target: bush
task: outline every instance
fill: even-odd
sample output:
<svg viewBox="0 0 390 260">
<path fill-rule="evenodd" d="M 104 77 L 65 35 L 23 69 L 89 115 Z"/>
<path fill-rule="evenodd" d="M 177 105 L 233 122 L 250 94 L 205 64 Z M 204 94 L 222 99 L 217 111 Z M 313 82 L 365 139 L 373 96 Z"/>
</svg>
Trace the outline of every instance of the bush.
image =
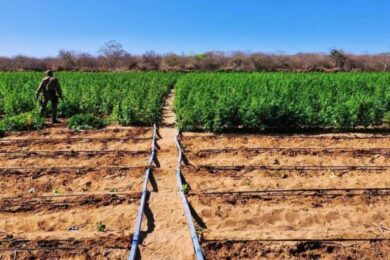
<svg viewBox="0 0 390 260">
<path fill-rule="evenodd" d="M 54 75 L 59 79 L 64 95 L 65 99 L 60 101 L 58 105 L 58 117 L 70 117 L 79 114 L 92 114 L 98 117 L 110 117 L 120 123 L 126 125 L 133 124 L 151 125 L 154 123 L 158 123 L 161 117 L 161 107 L 165 97 L 180 75 L 175 73 L 151 72 L 131 72 L 101 73 L 59 72 Z M 36 106 L 36 102 L 34 101 L 35 91 L 42 78 L 42 73 L 28 72 L 9 72 L 11 73 L 0 72 L 0 114 L 11 116 L 30 111 Z"/>
<path fill-rule="evenodd" d="M 68 123 L 68 127 L 71 129 L 79 130 L 98 129 L 100 129 L 106 126 L 105 122 L 103 120 L 96 117 L 91 114 L 80 114 L 73 116 L 69 119 Z"/>
<path fill-rule="evenodd" d="M 1 136 L 1 132 L 12 131 L 19 131 L 38 130 L 43 128 L 44 124 L 44 118 L 40 116 L 38 112 L 28 112 L 15 116 L 7 117 L 1 121 L 0 122 L 0 134 Z"/>
<path fill-rule="evenodd" d="M 336 74 L 314 73 L 191 73 L 180 78 L 176 85 L 175 109 L 178 125 L 181 130 L 191 130 L 202 129 L 210 131 L 222 131 L 228 129 L 267 130 L 292 130 L 313 128 L 342 130 L 363 127 L 375 127 L 381 125 L 386 111 L 390 109 L 390 94 L 389 90 L 390 74 L 386 73 L 340 73 Z"/>
<path fill-rule="evenodd" d="M 390 111 L 386 113 L 385 113 L 383 121 L 385 125 L 386 123 L 390 128 Z"/>
</svg>

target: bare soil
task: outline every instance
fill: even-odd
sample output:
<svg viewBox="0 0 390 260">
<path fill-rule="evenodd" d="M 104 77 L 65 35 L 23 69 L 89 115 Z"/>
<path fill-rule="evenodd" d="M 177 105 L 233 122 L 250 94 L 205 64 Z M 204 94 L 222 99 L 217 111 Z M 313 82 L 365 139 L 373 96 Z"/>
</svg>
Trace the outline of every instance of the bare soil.
<svg viewBox="0 0 390 260">
<path fill-rule="evenodd" d="M 65 167 L 103 167 L 108 165 L 119 166 L 146 166 L 149 151 L 139 151 L 135 152 L 131 151 L 73 151 L 64 152 L 44 151 L 38 152 L 20 152 L 0 154 L 0 167 L 54 167 L 58 166 Z"/>
<path fill-rule="evenodd" d="M 79 240 L 75 239 L 63 239 L 41 240 L 18 240 L 10 236 L 4 236 L 0 242 L 0 248 L 3 259 L 57 259 L 61 258 L 68 259 L 125 259 L 129 249 L 129 237 L 121 235 L 110 234 L 106 236 L 98 236 L 88 239 Z M 11 248 L 13 250 L 6 250 Z"/>
<path fill-rule="evenodd" d="M 354 134 L 286 135 L 218 135 L 198 133 L 184 133 L 180 140 L 185 148 L 185 164 L 183 168 L 184 177 L 191 189 L 188 198 L 194 210 L 194 215 L 204 254 L 207 259 L 387 259 L 390 254 L 390 220 L 388 211 L 390 204 L 390 135 Z"/>
<path fill-rule="evenodd" d="M 98 130 L 82 130 L 78 131 L 74 130 L 70 130 L 62 125 L 57 125 L 57 126 L 42 130 L 38 131 L 33 131 L 17 132 L 7 133 L 6 137 L 5 137 L 0 140 L 19 139 L 24 139 L 45 138 L 49 139 L 58 138 L 110 138 L 114 137 L 118 138 L 125 137 L 131 137 L 144 138 L 151 137 L 153 130 L 149 127 L 135 127 L 131 128 L 129 127 L 125 128 L 123 127 L 113 126 Z"/>
<path fill-rule="evenodd" d="M 233 150 L 212 152 L 194 151 L 195 152 L 188 151 L 186 154 L 191 164 L 196 165 L 271 165 L 276 166 L 280 165 L 287 166 L 341 166 L 345 165 L 354 166 L 358 166 L 362 165 L 369 166 L 383 165 L 390 166 L 390 150 L 374 149 L 376 150 L 356 150 L 310 149 L 281 149 L 265 151 L 250 150 L 238 148 Z"/>
<path fill-rule="evenodd" d="M 338 195 L 333 192 L 329 195 L 322 193 L 308 195 L 296 193 L 292 194 L 285 193 L 262 195 L 254 194 L 250 195 L 242 194 L 238 195 L 232 194 L 218 196 L 214 195 L 190 196 L 190 203 L 196 207 L 197 211 L 207 227 L 203 238 L 210 239 L 230 238 L 245 239 L 329 239 L 345 238 L 352 239 L 361 239 L 390 238 L 390 220 L 388 216 L 390 211 L 390 193 L 383 194 L 369 193 L 352 194 L 351 192 L 344 192 Z"/>
<path fill-rule="evenodd" d="M 155 184 L 150 195 L 146 211 L 146 217 L 143 222 L 143 231 L 145 235 L 142 240 L 142 244 L 140 247 L 140 255 L 142 259 L 195 259 L 194 251 L 189 231 L 187 225 L 182 204 L 179 196 L 176 177 L 176 170 L 178 154 L 176 149 L 175 140 L 177 131 L 174 127 L 175 123 L 175 115 L 172 110 L 173 98 L 173 92 L 168 97 L 165 105 L 163 109 L 163 119 L 162 126 L 159 130 L 159 138 L 157 142 L 160 148 L 157 153 L 158 168 L 158 172 L 153 171 L 153 175 L 155 179 Z"/>
<path fill-rule="evenodd" d="M 2 191 L 0 197 L 23 196 L 36 196 L 52 194 L 54 190 L 60 193 L 78 193 L 101 192 L 101 193 L 114 191 L 119 192 L 140 192 L 144 176 L 145 167 L 139 167 L 137 168 L 96 168 L 92 169 L 88 168 L 69 168 L 15 169 L 0 170 L 0 188 Z"/>
<path fill-rule="evenodd" d="M 245 191 L 291 189 L 358 189 L 381 188 L 390 187 L 390 168 L 376 169 L 365 168 L 361 169 L 335 168 L 299 169 L 279 169 L 281 168 L 259 170 L 255 169 L 238 169 L 228 170 L 220 169 L 214 170 L 209 168 L 185 167 L 183 172 L 190 183 L 191 189 L 198 191 Z"/>
<path fill-rule="evenodd" d="M 206 241 L 202 243 L 203 251 L 208 259 L 326 259 L 330 260 L 337 259 L 387 259 L 390 248 L 390 241 L 374 241 L 356 241 L 344 242 L 328 241 L 330 242 L 318 241 L 309 242 L 307 241 L 297 242 L 289 241 L 285 242 L 281 241 L 276 242 L 256 241 L 222 241 L 208 242 Z"/>
<path fill-rule="evenodd" d="M 152 129 L 148 128 L 121 128 L 117 127 L 94 131 L 70 131 L 62 125 L 41 131 L 8 134 L 5 138 L 0 139 L 0 187 L 2 191 L 0 198 L 0 233 L 3 237 L 0 247 L 0 256 L 6 259 L 85 259 L 123 259 L 127 257 L 139 204 L 140 193 L 151 146 Z"/>
<path fill-rule="evenodd" d="M 124 137 L 120 138 L 113 137 L 109 138 L 56 138 L 50 139 L 46 138 L 36 139 L 28 139 L 12 140 L 8 139 L 0 141 L 0 152 L 25 151 L 53 150 L 58 151 L 66 151 L 105 150 L 146 150 L 150 149 L 150 142 L 149 138 L 139 139 L 135 139 L 131 137 Z"/>
</svg>

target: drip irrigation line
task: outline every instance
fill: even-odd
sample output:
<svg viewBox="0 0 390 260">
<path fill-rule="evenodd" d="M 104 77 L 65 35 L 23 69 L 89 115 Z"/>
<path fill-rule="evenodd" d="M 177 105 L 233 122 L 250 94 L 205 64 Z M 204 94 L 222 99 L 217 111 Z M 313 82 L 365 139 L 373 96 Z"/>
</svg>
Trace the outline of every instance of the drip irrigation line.
<svg viewBox="0 0 390 260">
<path fill-rule="evenodd" d="M 4 151 L 0 151 L 0 157 L 15 156 L 19 156 L 21 157 L 26 156 L 30 156 L 34 155 L 39 156 L 49 156 L 62 155 L 66 156 L 79 155 L 96 155 L 117 154 L 125 154 L 125 155 L 129 154 L 133 155 L 144 154 L 148 154 L 151 152 L 144 150 L 135 151 L 121 150 L 108 150 L 100 151 L 96 150 L 84 151 L 76 151 L 72 150 L 68 151 L 48 151 L 42 150 L 40 151 L 14 151 L 10 152 Z"/>
<path fill-rule="evenodd" d="M 389 241 L 390 239 L 390 238 L 386 238 L 381 237 L 377 238 L 343 238 L 315 239 L 307 239 L 303 238 L 289 239 L 290 238 L 284 239 L 241 239 L 243 240 L 237 239 L 220 239 L 222 240 L 214 239 L 202 239 L 202 242 L 208 243 L 217 242 L 223 243 L 224 242 L 240 243 L 255 242 L 355 242 L 364 241 L 362 242 L 369 241 Z"/>
<path fill-rule="evenodd" d="M 92 134 L 99 133 L 106 133 L 110 132 L 111 133 L 125 132 L 129 132 L 132 134 L 136 134 L 138 130 L 139 131 L 142 132 L 140 131 L 146 132 L 150 130 L 150 128 L 148 127 L 139 127 L 135 129 L 134 128 L 130 129 L 126 128 L 111 128 L 107 127 L 102 129 L 84 130 L 58 130 L 54 129 L 38 130 L 34 132 L 41 134 L 50 133 L 52 133 L 57 135 L 62 134 L 83 134 L 94 133 Z M 24 136 L 23 132 L 19 133 L 21 134 L 15 133 L 11 135 L 13 136 Z"/>
<path fill-rule="evenodd" d="M 90 167 L 80 166 L 82 167 L 73 166 L 69 166 L 49 167 L 0 167 L 0 172 L 3 171 L 19 171 L 17 170 L 24 171 L 49 171 L 70 170 L 74 170 L 89 171 L 110 170 L 130 170 L 145 169 L 148 167 L 146 166 L 116 166 L 112 165 L 114 166 L 108 166 Z"/>
<path fill-rule="evenodd" d="M 156 144 L 157 130 L 156 124 L 154 124 L 153 129 L 153 135 L 151 143 L 151 147 L 150 156 L 148 162 L 148 166 L 145 172 L 145 176 L 143 184 L 142 193 L 140 201 L 140 205 L 138 211 L 136 222 L 134 230 L 134 234 L 132 240 L 131 246 L 128 257 L 128 260 L 135 260 L 137 255 L 137 251 L 141 233 L 141 227 L 142 221 L 145 205 L 147 194 L 147 188 L 148 182 L 154 159 L 155 159 L 156 148 Z"/>
<path fill-rule="evenodd" d="M 96 246 L 91 246 L 89 247 L 55 247 L 47 248 L 41 247 L 21 248 L 0 248 L 0 252 L 3 251 L 51 251 L 56 250 L 54 251 L 69 250 L 90 250 L 94 248 Z M 128 250 L 128 247 L 98 247 L 102 249 L 122 250 Z"/>
<path fill-rule="evenodd" d="M 249 148 L 245 147 L 240 147 L 236 148 L 231 148 L 211 149 L 187 150 L 187 152 L 200 153 L 213 153 L 236 152 L 242 151 L 259 152 L 286 152 L 290 151 L 295 152 L 336 152 L 351 152 L 372 153 L 386 153 L 386 154 L 390 152 L 390 148 L 353 148 L 339 147 L 341 148 L 335 147 L 331 148 L 309 147 L 277 147 L 279 148 L 271 147 L 253 147 Z"/>
<path fill-rule="evenodd" d="M 88 197 L 109 196 L 123 196 L 133 198 L 137 198 L 141 197 L 139 192 L 135 193 L 117 192 L 113 192 L 111 193 L 76 193 L 68 194 L 48 195 L 33 196 L 15 197 L 0 197 L 0 201 L 3 200 L 26 200 L 31 199 L 31 200 L 35 199 L 56 198 L 78 197 Z"/>
<path fill-rule="evenodd" d="M 266 190 L 244 191 L 212 191 L 210 192 L 206 191 L 199 193 L 194 193 L 192 192 L 188 195 L 197 196 L 214 196 L 212 195 L 221 196 L 226 195 L 235 194 L 243 196 L 259 195 L 270 196 L 299 196 L 297 195 L 306 196 L 322 196 L 327 195 L 331 196 L 338 195 L 346 195 L 350 196 L 355 195 L 361 195 L 365 192 L 370 192 L 374 194 L 387 196 L 390 195 L 390 188 L 352 188 L 348 189 L 338 188 L 332 189 L 291 189 L 285 190 L 281 189 L 277 190 Z"/>
<path fill-rule="evenodd" d="M 205 136 L 184 136 L 185 139 L 216 139 L 243 138 L 264 138 L 293 139 L 318 139 L 341 140 L 355 140 L 376 139 L 390 139 L 390 135 L 384 136 L 380 135 L 376 136 L 377 135 L 369 136 L 312 136 L 304 135 L 306 136 L 282 135 L 255 135 L 231 134 L 227 134 L 225 135 L 221 135 L 215 136 L 217 135 Z"/>
<path fill-rule="evenodd" d="M 199 168 L 201 169 L 214 170 L 218 171 L 219 170 L 232 170 L 236 171 L 245 170 L 259 170 L 282 171 L 292 171 L 315 170 L 380 170 L 389 169 L 390 165 L 372 166 L 356 166 L 352 165 L 344 166 L 284 166 L 280 167 L 278 166 L 256 165 L 236 165 L 228 166 L 224 165 L 220 166 L 212 165 L 201 165 L 193 167 L 195 169 Z"/>
<path fill-rule="evenodd" d="M 97 141 L 101 142 L 110 141 L 125 141 L 129 140 L 136 141 L 143 141 L 150 140 L 150 138 L 128 137 L 76 137 L 54 138 L 47 138 L 41 137 L 43 138 L 38 138 L 16 139 L 0 139 L 0 144 L 12 145 L 15 144 L 30 144 L 34 143 L 41 144 L 39 143 L 58 144 L 64 143 L 66 144 L 70 142 L 86 142 Z"/>
<path fill-rule="evenodd" d="M 181 199 L 183 205 L 184 211 L 191 236 L 196 256 L 198 260 L 202 260 L 204 259 L 202 251 L 197 234 L 196 233 L 195 227 L 193 222 L 193 218 L 189 207 L 187 199 L 183 190 L 183 185 L 181 177 L 181 170 L 182 154 L 182 150 L 180 144 L 178 140 L 178 136 L 179 134 L 178 133 L 175 139 L 176 144 L 178 153 L 178 159 L 176 173 L 178 188 Z"/>
</svg>

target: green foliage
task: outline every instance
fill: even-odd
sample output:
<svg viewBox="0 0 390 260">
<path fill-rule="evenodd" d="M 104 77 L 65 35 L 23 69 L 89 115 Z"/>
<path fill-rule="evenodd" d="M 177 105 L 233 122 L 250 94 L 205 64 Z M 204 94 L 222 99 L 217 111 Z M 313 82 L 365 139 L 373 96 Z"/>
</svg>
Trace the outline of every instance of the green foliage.
<svg viewBox="0 0 390 260">
<path fill-rule="evenodd" d="M 183 184 L 181 187 L 181 191 L 182 191 L 186 194 L 188 194 L 190 190 L 190 188 L 188 184 Z"/>
<path fill-rule="evenodd" d="M 386 112 L 384 116 L 383 122 L 389 126 L 390 128 L 390 111 L 388 112 Z"/>
<path fill-rule="evenodd" d="M 106 230 L 106 224 L 105 226 L 104 222 L 100 221 L 97 225 L 97 230 L 100 232 L 105 232 Z"/>
<path fill-rule="evenodd" d="M 19 115 L 15 116 L 6 117 L 2 120 L 0 122 L 0 132 L 13 131 L 18 131 L 37 130 L 42 129 L 44 125 L 44 119 L 36 112 L 29 112 L 27 113 L 23 113 Z"/>
<path fill-rule="evenodd" d="M 59 102 L 58 113 L 60 117 L 70 117 L 77 114 L 91 114 L 101 117 L 107 117 L 124 125 L 132 125 L 136 124 L 149 125 L 159 122 L 161 115 L 161 109 L 164 98 L 176 81 L 179 75 L 175 73 L 150 72 L 91 73 L 77 72 L 59 72 L 54 75 L 59 79 L 65 98 L 65 100 Z M 43 77 L 42 73 L 36 72 L 0 72 L 0 115 L 13 116 L 21 113 L 30 111 L 36 107 L 36 103 L 34 103 L 35 91 Z"/>
<path fill-rule="evenodd" d="M 98 129 L 104 128 L 106 124 L 103 120 L 96 117 L 91 114 L 79 114 L 71 117 L 68 121 L 68 127 L 71 129 L 79 130 Z"/>
<path fill-rule="evenodd" d="M 239 128 L 257 130 L 273 129 L 286 130 L 306 128 L 325 128 L 346 129 L 360 127 L 378 126 L 382 124 L 384 113 L 390 109 L 390 73 L 340 73 L 336 74 L 314 73 L 301 74 L 297 73 L 192 73 L 180 78 L 176 85 L 175 109 L 179 127 L 183 130 L 205 129 L 211 131 L 220 131 L 226 129 L 235 129 Z"/>
</svg>

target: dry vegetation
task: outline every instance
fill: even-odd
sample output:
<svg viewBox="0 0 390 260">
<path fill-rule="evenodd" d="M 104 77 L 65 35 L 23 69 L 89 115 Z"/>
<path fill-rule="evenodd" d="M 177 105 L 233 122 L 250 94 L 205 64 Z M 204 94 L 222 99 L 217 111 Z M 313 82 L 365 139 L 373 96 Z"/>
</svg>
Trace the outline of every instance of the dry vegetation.
<svg viewBox="0 0 390 260">
<path fill-rule="evenodd" d="M 386 53 L 373 55 L 360 55 L 348 54 L 338 50 L 332 50 L 329 54 L 309 53 L 299 53 L 294 55 L 257 53 L 234 52 L 230 53 L 216 52 L 208 52 L 200 54 L 190 55 L 178 55 L 173 53 L 161 55 L 153 52 L 148 52 L 142 55 L 133 55 L 124 50 L 120 44 L 116 42 L 108 42 L 100 49 L 98 57 L 87 53 L 79 53 L 71 51 L 61 50 L 57 57 L 35 58 L 26 56 L 4 57 L 0 57 L 0 71 L 31 70 L 44 70 L 49 68 L 57 70 L 100 71 L 120 71 L 135 70 L 148 71 L 152 70 L 175 71 L 294 71 L 298 72 L 315 71 L 333 72 L 338 71 L 390 71 L 390 54 Z"/>
</svg>

